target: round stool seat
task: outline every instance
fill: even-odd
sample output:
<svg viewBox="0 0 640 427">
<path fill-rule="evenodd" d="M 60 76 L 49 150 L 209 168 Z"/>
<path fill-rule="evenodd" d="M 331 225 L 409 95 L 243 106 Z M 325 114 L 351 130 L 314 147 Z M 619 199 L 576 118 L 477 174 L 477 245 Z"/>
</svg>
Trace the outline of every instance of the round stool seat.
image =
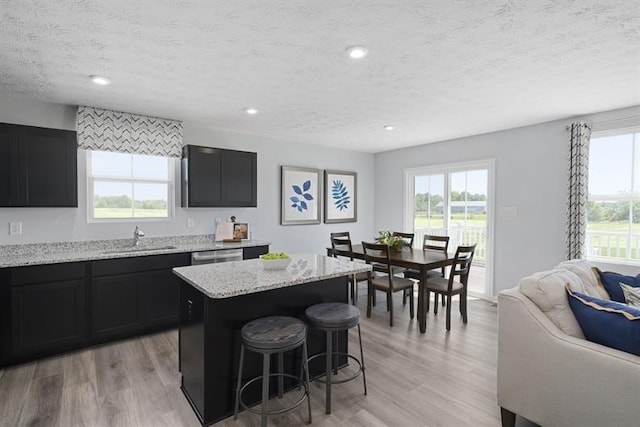
<svg viewBox="0 0 640 427">
<path fill-rule="evenodd" d="M 267 427 L 267 417 L 271 415 L 280 414 L 295 408 L 307 399 L 309 418 L 309 425 L 312 420 L 309 381 L 308 354 L 306 338 L 307 332 L 307 325 L 300 320 L 292 317 L 280 316 L 270 316 L 256 319 L 244 325 L 241 330 L 242 343 L 240 347 L 240 360 L 238 366 L 238 371 L 234 415 L 236 420 L 240 406 L 250 412 L 261 415 L 261 427 Z M 285 377 L 299 382 L 299 388 L 304 385 L 304 391 L 298 400 L 282 408 L 269 410 L 270 386 L 272 377 L 278 379 L 278 397 L 283 398 Z M 254 377 L 242 385 L 244 359 L 246 350 L 262 354 L 262 375 Z M 262 387 L 261 409 L 250 408 L 241 398 L 246 388 L 260 380 Z M 300 372 L 300 376 L 293 375 L 290 368 L 285 370 L 283 353 L 297 348 L 302 346 L 302 356 Z M 271 359 L 274 354 L 277 355 L 278 370 L 274 373 L 271 372 Z"/>
<path fill-rule="evenodd" d="M 349 329 L 356 326 L 359 322 L 360 310 L 355 306 L 343 303 L 321 303 L 308 307 L 305 312 L 307 319 L 311 325 L 319 329 L 338 330 Z"/>
<path fill-rule="evenodd" d="M 245 345 L 258 349 L 271 350 L 275 350 L 287 348 L 298 345 L 306 339 L 306 327 L 305 323 L 298 319 L 292 317 L 280 316 L 273 316 L 256 319 L 246 324 L 242 327 L 241 336 Z"/>
</svg>

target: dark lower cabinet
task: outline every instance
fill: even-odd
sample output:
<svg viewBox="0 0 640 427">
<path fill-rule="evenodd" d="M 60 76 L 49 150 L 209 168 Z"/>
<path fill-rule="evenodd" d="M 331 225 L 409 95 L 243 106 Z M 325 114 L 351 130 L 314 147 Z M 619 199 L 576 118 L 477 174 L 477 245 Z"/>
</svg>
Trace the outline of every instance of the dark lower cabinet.
<svg viewBox="0 0 640 427">
<path fill-rule="evenodd" d="M 91 298 L 93 331 L 92 335 L 95 340 L 102 341 L 106 339 L 124 337 L 165 327 L 175 327 L 178 323 L 178 292 L 180 280 L 170 271 L 173 267 L 190 265 L 190 254 L 171 254 L 96 261 L 93 262 L 93 273 L 91 281 Z"/>
<path fill-rule="evenodd" d="M 148 275 L 149 280 L 146 285 L 144 293 L 143 306 L 146 321 L 149 325 L 166 324 L 168 323 L 177 325 L 178 319 L 179 293 L 180 279 L 170 271 L 163 271 L 150 272 Z"/>
<path fill-rule="evenodd" d="M 243 259 L 247 260 L 248 259 L 253 259 L 257 258 L 261 255 L 265 254 L 269 252 L 269 246 L 263 246 L 247 247 L 243 248 Z"/>
<path fill-rule="evenodd" d="M 142 303 L 143 296 L 141 290 L 144 279 L 144 274 L 127 274 L 107 277 L 92 278 L 92 311 L 93 337 L 99 339 L 122 336 L 143 328 Z"/>
<path fill-rule="evenodd" d="M 0 269 L 0 367 L 10 364 L 20 363 L 95 344 L 177 326 L 179 318 L 179 291 L 182 281 L 172 273 L 171 268 L 190 264 L 190 253 L 179 253 L 104 260 L 31 266 Z M 243 248 L 243 259 L 255 258 L 269 251 L 268 246 Z"/>
<path fill-rule="evenodd" d="M 62 349 L 69 348 L 81 343 L 85 340 L 85 288 L 84 279 L 76 280 L 38 284 L 17 287 L 11 288 L 12 312 L 12 342 L 13 355 L 18 357 L 30 354 L 36 354 L 46 349 Z"/>
<path fill-rule="evenodd" d="M 106 338 L 127 336 L 137 332 L 160 326 L 177 326 L 178 318 L 178 309 L 179 279 L 168 269 L 96 278 L 92 279 L 92 303 L 93 337 L 100 340 Z"/>
<path fill-rule="evenodd" d="M 11 300 L 7 308 L 3 303 L 3 309 L 8 308 L 10 312 L 8 318 L 11 324 L 10 328 L 5 328 L 4 343 L 10 350 L 4 352 L 7 359 L 19 361 L 75 348 L 84 344 L 87 340 L 86 321 L 86 300 L 85 263 L 67 263 L 16 268 L 4 273 L 4 284 L 2 293 Z"/>
</svg>

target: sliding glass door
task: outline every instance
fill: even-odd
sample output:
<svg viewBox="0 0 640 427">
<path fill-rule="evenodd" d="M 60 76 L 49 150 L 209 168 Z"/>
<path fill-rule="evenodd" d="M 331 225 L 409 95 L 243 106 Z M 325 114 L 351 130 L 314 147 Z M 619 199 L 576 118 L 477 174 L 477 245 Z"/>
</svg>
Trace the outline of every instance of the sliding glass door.
<svg viewBox="0 0 640 427">
<path fill-rule="evenodd" d="M 421 247 L 424 234 L 446 235 L 450 236 L 449 251 L 454 253 L 458 245 L 477 244 L 469 282 L 469 294 L 481 297 L 492 297 L 491 266 L 491 237 L 493 220 L 492 198 L 494 164 L 492 160 L 479 162 L 410 169 L 405 171 L 405 229 L 413 229 L 415 236 L 414 243 L 416 247 Z"/>
</svg>

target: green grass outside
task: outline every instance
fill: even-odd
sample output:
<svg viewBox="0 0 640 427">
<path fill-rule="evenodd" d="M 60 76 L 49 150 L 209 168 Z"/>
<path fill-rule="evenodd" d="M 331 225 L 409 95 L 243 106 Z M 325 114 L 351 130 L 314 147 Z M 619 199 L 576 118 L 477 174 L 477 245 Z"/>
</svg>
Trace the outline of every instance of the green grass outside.
<svg viewBox="0 0 640 427">
<path fill-rule="evenodd" d="M 589 231 L 594 231 L 617 232 L 628 232 L 629 226 L 629 222 L 620 221 L 615 222 L 605 222 L 589 223 L 587 229 Z M 632 223 L 632 233 L 640 233 L 640 223 Z"/>
<path fill-rule="evenodd" d="M 423 228 L 430 228 L 443 227 L 444 223 L 443 215 L 433 214 L 429 220 L 426 215 L 419 215 L 414 216 L 414 228 L 418 229 Z M 466 225 L 471 226 L 485 226 L 486 222 L 486 214 L 482 213 L 474 213 L 469 215 L 466 221 Z M 464 214 L 460 213 L 456 214 L 452 214 L 451 220 L 454 224 L 458 222 L 465 222 Z"/>
<path fill-rule="evenodd" d="M 592 222 L 588 224 L 588 231 L 621 232 L 628 232 L 628 222 L 622 221 L 602 221 L 600 222 Z M 432 214 L 430 222 L 425 214 L 419 214 L 414 217 L 414 228 L 442 227 L 444 223 L 443 215 Z M 486 214 L 482 213 L 473 213 L 468 216 L 466 223 L 469 226 L 484 226 L 486 223 Z M 464 214 L 460 213 L 452 214 L 451 220 L 454 224 L 458 222 L 465 222 Z M 632 232 L 636 233 L 640 233 L 640 223 L 634 223 L 632 226 Z"/>
<path fill-rule="evenodd" d="M 131 209 L 125 208 L 94 208 L 94 217 L 98 219 L 108 219 L 131 218 Z M 166 218 L 168 214 L 167 210 L 157 209 L 136 209 L 134 212 L 134 218 Z"/>
</svg>

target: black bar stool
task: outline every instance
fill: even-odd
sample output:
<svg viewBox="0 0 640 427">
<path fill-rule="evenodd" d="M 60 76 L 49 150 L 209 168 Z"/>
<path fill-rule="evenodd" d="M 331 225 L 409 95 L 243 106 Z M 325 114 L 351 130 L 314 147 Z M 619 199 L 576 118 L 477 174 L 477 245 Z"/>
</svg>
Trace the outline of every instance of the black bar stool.
<svg viewBox="0 0 640 427">
<path fill-rule="evenodd" d="M 316 381 L 326 384 L 326 413 L 331 414 L 331 385 L 350 381 L 362 374 L 364 386 L 364 394 L 367 395 L 365 370 L 361 334 L 359 322 L 360 310 L 355 306 L 343 303 L 320 303 L 309 307 L 305 310 L 305 314 L 310 325 L 317 329 L 326 332 L 326 352 L 317 354 L 309 358 L 309 361 L 321 356 L 326 356 L 326 361 L 325 380 L 317 379 Z M 358 332 L 360 351 L 360 359 L 344 352 L 339 352 L 338 349 L 333 350 L 333 339 L 334 333 L 347 330 L 356 326 L 358 327 Z M 358 365 L 358 371 L 351 376 L 345 379 L 339 380 L 332 379 L 332 371 L 337 371 L 337 356 L 345 356 L 355 361 Z M 335 357 L 336 361 L 335 366 L 332 366 L 332 361 Z"/>
<path fill-rule="evenodd" d="M 309 393 L 309 378 L 307 346 L 306 342 L 307 330 L 305 323 L 296 318 L 280 316 L 272 316 L 257 319 L 245 324 L 241 331 L 242 341 L 235 402 L 234 419 L 236 419 L 240 405 L 249 412 L 261 414 L 261 423 L 262 427 L 267 427 L 267 416 L 288 411 L 300 405 L 307 398 L 310 424 L 312 422 L 310 398 Z M 283 380 L 285 376 L 295 379 L 305 386 L 305 391 L 298 401 L 285 408 L 271 411 L 268 410 L 269 393 L 269 381 L 271 377 L 278 377 L 279 387 L 278 396 L 283 397 Z M 245 348 L 249 350 L 263 355 L 263 376 L 251 379 L 245 385 L 241 387 Z M 260 411 L 247 407 L 241 399 L 242 393 L 247 386 L 258 380 L 262 380 L 262 402 Z M 300 377 L 284 373 L 283 364 L 283 353 L 296 348 L 302 346 L 302 363 Z M 276 352 L 278 356 L 278 373 L 270 373 L 270 358 Z M 303 369 L 306 373 L 303 376 Z"/>
</svg>

